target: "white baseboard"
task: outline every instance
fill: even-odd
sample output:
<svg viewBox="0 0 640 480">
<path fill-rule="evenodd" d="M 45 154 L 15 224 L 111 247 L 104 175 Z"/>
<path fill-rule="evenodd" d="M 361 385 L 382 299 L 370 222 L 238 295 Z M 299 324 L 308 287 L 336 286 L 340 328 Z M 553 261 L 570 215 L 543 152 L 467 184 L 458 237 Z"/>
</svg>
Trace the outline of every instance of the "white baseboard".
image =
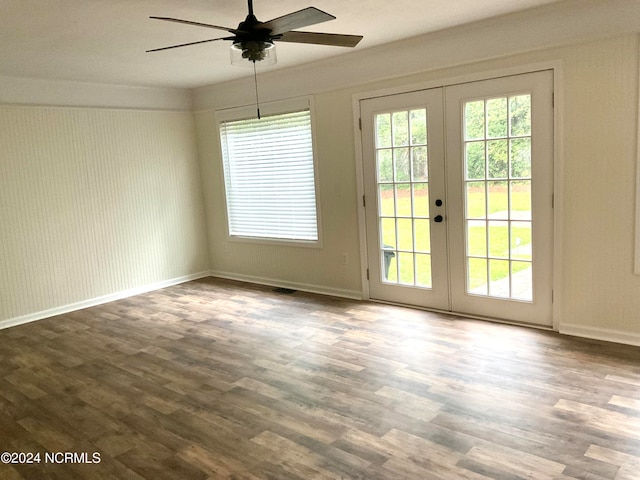
<svg viewBox="0 0 640 480">
<path fill-rule="evenodd" d="M 583 326 L 574 324 L 563 324 L 561 323 L 559 327 L 559 334 L 568 335 L 604 341 L 605 341 L 636 346 L 640 346 L 640 334 L 627 332 L 624 331 L 594 327 Z"/>
<path fill-rule="evenodd" d="M 207 271 L 175 278 L 114 293 L 54 308 L 0 321 L 0 329 L 3 329 L 75 311 L 103 304 L 175 285 L 210 276 L 210 272 Z"/>
<path fill-rule="evenodd" d="M 322 286 L 283 281 L 269 278 L 218 271 L 206 271 L 175 278 L 122 291 L 42 311 L 0 321 L 0 329 L 3 329 L 99 305 L 198 279 L 205 278 L 209 276 L 250 283 L 297 290 L 313 293 L 357 300 L 363 300 L 361 291 L 339 289 Z M 640 346 L 640 334 L 617 330 L 561 323 L 558 330 L 560 334 L 611 342 L 636 346 Z"/>
<path fill-rule="evenodd" d="M 362 294 L 360 291 L 340 289 L 316 285 L 297 283 L 262 277 L 219 271 L 211 271 L 209 276 L 250 283 L 290 289 L 319 294 L 357 300 L 362 300 Z"/>
</svg>

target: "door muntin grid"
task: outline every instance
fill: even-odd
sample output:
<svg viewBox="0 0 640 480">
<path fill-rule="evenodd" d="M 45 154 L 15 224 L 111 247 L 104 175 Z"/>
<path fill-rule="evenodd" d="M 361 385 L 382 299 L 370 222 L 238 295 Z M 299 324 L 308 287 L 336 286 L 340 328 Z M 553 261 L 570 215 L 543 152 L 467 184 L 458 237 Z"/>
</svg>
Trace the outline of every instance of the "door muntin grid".
<svg viewBox="0 0 640 480">
<path fill-rule="evenodd" d="M 466 101 L 463 105 L 464 194 L 466 290 L 468 294 L 533 302 L 532 208 L 531 197 L 532 160 L 531 151 L 531 94 L 525 93 Z"/>
<path fill-rule="evenodd" d="M 376 179 L 379 231 L 379 252 L 381 279 L 383 283 L 432 289 L 431 243 L 429 205 L 428 151 L 427 142 L 427 112 L 425 108 L 417 108 L 375 114 L 375 135 Z"/>
</svg>

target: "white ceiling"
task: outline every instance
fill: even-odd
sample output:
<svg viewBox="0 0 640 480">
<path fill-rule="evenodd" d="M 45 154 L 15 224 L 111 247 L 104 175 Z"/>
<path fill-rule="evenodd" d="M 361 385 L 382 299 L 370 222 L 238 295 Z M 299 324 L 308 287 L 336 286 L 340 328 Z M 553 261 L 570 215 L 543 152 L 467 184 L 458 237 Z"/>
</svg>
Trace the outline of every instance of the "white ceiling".
<svg viewBox="0 0 640 480">
<path fill-rule="evenodd" d="M 138 86 L 193 88 L 251 75 L 251 71 L 229 65 L 229 42 L 217 42 L 146 54 L 147 49 L 223 36 L 227 32 L 148 19 L 150 15 L 172 17 L 232 27 L 236 26 L 247 14 L 246 0 L 58 0 L 0 0 L 0 75 Z M 336 20 L 303 29 L 309 31 L 365 35 L 364 39 L 355 49 L 359 50 L 492 17 L 558 2 L 558 0 L 371 0 L 355 1 L 333 0 L 254 0 L 254 11 L 259 20 L 265 21 L 311 5 L 337 16 Z M 277 48 L 278 64 L 268 69 L 283 68 L 349 52 L 346 48 L 278 43 Z"/>
</svg>

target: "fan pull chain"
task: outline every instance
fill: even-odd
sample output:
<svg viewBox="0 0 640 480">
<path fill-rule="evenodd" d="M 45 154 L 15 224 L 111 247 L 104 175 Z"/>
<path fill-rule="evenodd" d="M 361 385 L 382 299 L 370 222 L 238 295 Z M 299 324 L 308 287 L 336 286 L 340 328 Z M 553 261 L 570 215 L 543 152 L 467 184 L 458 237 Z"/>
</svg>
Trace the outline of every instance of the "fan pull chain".
<svg viewBox="0 0 640 480">
<path fill-rule="evenodd" d="M 258 88 L 257 77 L 256 66 L 256 62 L 254 59 L 253 63 L 254 77 L 255 89 L 256 99 L 257 119 L 261 119 L 259 103 Z"/>
</svg>

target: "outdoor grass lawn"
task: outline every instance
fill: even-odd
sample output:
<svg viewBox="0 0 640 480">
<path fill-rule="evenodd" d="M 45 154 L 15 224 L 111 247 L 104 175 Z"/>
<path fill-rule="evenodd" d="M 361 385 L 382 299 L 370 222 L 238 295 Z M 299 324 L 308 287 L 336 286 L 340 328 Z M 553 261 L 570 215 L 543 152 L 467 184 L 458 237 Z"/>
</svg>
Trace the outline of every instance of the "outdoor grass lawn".
<svg viewBox="0 0 640 480">
<path fill-rule="evenodd" d="M 508 219 L 509 197 L 506 182 L 489 182 L 488 216 L 485 212 L 487 203 L 482 182 L 468 183 L 467 196 L 467 216 L 469 220 L 467 254 L 471 258 L 469 262 L 469 288 L 473 289 L 487 283 L 487 268 L 489 264 L 490 281 L 494 282 L 508 277 L 510 265 L 514 273 L 531 268 L 531 232 L 530 223 L 526 221 L 512 221 L 510 233 Z M 396 257 L 391 259 L 387 279 L 393 283 L 398 281 L 398 264 L 400 273 L 399 283 L 413 285 L 415 280 L 418 286 L 431 287 L 430 249 L 430 223 L 426 218 L 397 218 L 381 218 L 382 243 L 395 251 Z M 412 205 L 410 187 L 406 185 L 398 185 L 397 205 L 395 205 L 392 185 L 383 185 L 380 197 L 382 215 L 411 217 Z M 527 219 L 531 203 L 527 182 L 513 183 L 511 194 L 511 219 Z M 428 217 L 428 188 L 421 188 L 414 191 L 413 213 L 415 217 Z M 413 250 L 417 252 L 414 259 Z"/>
</svg>

